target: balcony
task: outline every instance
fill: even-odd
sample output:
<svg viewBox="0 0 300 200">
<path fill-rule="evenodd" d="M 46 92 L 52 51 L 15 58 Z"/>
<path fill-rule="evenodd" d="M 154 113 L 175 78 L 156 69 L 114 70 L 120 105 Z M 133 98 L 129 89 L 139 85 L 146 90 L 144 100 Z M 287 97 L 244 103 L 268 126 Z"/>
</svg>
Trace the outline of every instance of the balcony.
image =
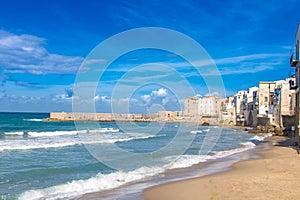
<svg viewBox="0 0 300 200">
<path fill-rule="evenodd" d="M 293 55 L 291 55 L 290 60 L 290 66 L 292 67 L 296 67 L 299 61 L 300 60 L 295 60 L 293 59 Z"/>
<path fill-rule="evenodd" d="M 296 81 L 291 79 L 290 81 L 289 79 L 290 90 L 296 90 L 298 88 L 298 84 L 297 86 Z"/>
</svg>

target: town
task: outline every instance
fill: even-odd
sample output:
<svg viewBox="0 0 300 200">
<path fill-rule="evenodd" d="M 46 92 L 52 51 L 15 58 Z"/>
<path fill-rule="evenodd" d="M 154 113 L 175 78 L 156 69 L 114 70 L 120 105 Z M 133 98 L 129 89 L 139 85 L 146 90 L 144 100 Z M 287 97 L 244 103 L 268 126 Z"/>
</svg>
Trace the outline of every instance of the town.
<svg viewBox="0 0 300 200">
<path fill-rule="evenodd" d="M 295 68 L 295 73 L 284 80 L 272 81 L 260 81 L 257 86 L 251 87 L 245 90 L 240 90 L 235 94 L 226 98 L 214 96 L 205 96 L 201 98 L 197 97 L 187 97 L 184 102 L 184 109 L 181 111 L 160 111 L 154 114 L 125 114 L 103 113 L 79 113 L 51 112 L 50 117 L 45 121 L 133 121 L 137 122 L 152 121 L 179 122 L 196 122 L 202 125 L 232 126 L 245 127 L 251 133 L 266 133 L 271 132 L 277 135 L 287 135 L 293 137 L 296 142 L 299 143 L 299 132 L 300 98 L 299 85 L 300 81 L 299 62 L 299 51 L 300 25 L 299 25 L 296 33 L 295 58 L 291 54 L 290 63 L 290 67 Z"/>
<path fill-rule="evenodd" d="M 260 82 L 258 87 L 253 87 L 239 91 L 232 96 L 225 98 L 215 96 L 193 97 L 187 97 L 184 101 L 184 109 L 181 111 L 160 111 L 154 114 L 127 114 L 105 113 L 83 113 L 61 112 L 51 112 L 48 120 L 55 121 L 122 121 L 149 122 L 153 121 L 176 122 L 194 122 L 203 125 L 232 126 L 250 127 L 261 128 L 256 132 L 273 132 L 279 135 L 285 134 L 292 134 L 294 130 L 296 98 L 296 91 L 294 88 L 295 78 L 291 77 L 286 79 L 272 82 Z"/>
</svg>

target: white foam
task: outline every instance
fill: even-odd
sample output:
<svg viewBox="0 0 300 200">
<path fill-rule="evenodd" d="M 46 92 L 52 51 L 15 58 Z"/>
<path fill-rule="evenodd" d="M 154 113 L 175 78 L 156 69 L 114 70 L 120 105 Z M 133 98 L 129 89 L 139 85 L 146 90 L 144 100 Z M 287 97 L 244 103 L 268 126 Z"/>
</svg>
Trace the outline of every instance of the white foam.
<svg viewBox="0 0 300 200">
<path fill-rule="evenodd" d="M 196 130 L 195 131 L 191 131 L 189 132 L 193 134 L 202 133 L 202 130 Z"/>
<path fill-rule="evenodd" d="M 27 150 L 31 149 L 48 148 L 58 148 L 62 147 L 71 146 L 78 144 L 79 143 L 73 142 L 67 142 L 65 143 L 60 143 L 44 144 L 33 144 L 31 145 L 25 144 L 17 146 L 11 145 L 13 146 L 0 146 L 0 151 L 9 150 Z"/>
<path fill-rule="evenodd" d="M 75 180 L 66 184 L 58 185 L 42 189 L 36 190 L 30 190 L 23 193 L 19 196 L 18 200 L 31 200 L 46 199 L 50 200 L 61 199 L 67 199 L 77 197 L 84 194 L 93 192 L 97 192 L 118 187 L 127 183 L 142 179 L 148 177 L 164 172 L 164 168 L 152 167 L 153 168 L 146 167 L 142 167 L 133 171 L 127 172 L 118 171 L 118 172 L 107 174 L 102 174 L 100 173 L 95 176 L 85 180 Z"/>
<path fill-rule="evenodd" d="M 237 153 L 243 152 L 250 149 L 254 148 L 256 145 L 254 143 L 250 142 L 245 142 L 240 144 L 242 145 L 242 146 L 238 148 L 228 150 L 217 152 L 212 156 L 212 159 L 221 158 L 229 156 L 234 154 Z"/>
<path fill-rule="evenodd" d="M 86 134 L 87 137 L 81 138 L 75 137 L 71 134 L 76 134 L 76 130 L 75 132 L 69 131 L 67 135 L 62 132 L 58 134 L 54 132 L 33 132 L 39 136 L 31 135 L 33 138 L 18 139 L 10 140 L 0 140 L 0 151 L 9 150 L 24 150 L 45 148 L 58 148 L 77 145 L 86 144 L 112 144 L 118 142 L 124 142 L 132 140 L 141 139 L 145 139 L 154 137 L 158 137 L 155 135 L 144 135 L 140 134 L 140 136 L 128 136 L 123 134 L 113 135 L 115 134 L 104 136 L 102 132 L 101 135 L 97 134 Z M 52 136 L 50 137 L 39 137 L 41 136 Z M 18 134 L 23 135 L 23 131 Z M 54 138 L 54 134 L 59 137 Z M 31 132 L 27 134 L 32 134 Z"/>
<path fill-rule="evenodd" d="M 5 132 L 4 135 L 9 136 L 23 136 L 24 134 L 24 132 L 20 132 L 22 131 L 18 132 Z"/>
<path fill-rule="evenodd" d="M 39 122 L 44 120 L 42 119 L 22 119 L 25 121 L 32 121 Z"/>
<path fill-rule="evenodd" d="M 52 137 L 66 135 L 87 134 L 85 133 L 116 133 L 120 131 L 119 129 L 109 128 L 99 128 L 101 129 L 89 130 L 79 130 L 61 131 L 53 131 L 35 132 L 33 131 L 27 132 L 27 136 L 32 137 Z M 24 135 L 25 132 L 19 131 L 21 132 L 6 132 L 3 134 L 10 136 L 20 136 Z"/>
<path fill-rule="evenodd" d="M 256 146 L 254 143 L 250 142 L 243 142 L 245 143 L 241 143 L 241 147 L 233 149 L 217 152 L 213 155 L 185 155 L 177 156 L 177 158 L 174 156 L 173 156 L 166 158 L 166 159 L 170 161 L 175 160 L 175 161 L 165 166 L 167 168 L 171 169 L 180 168 L 184 168 L 189 167 L 193 165 L 198 164 L 202 162 L 206 162 L 208 160 L 214 160 L 214 159 L 226 157 L 234 154 L 246 151 L 255 147 Z"/>
<path fill-rule="evenodd" d="M 211 159 L 211 156 L 207 155 L 180 155 L 175 161 L 170 163 L 165 166 L 166 168 L 171 169 L 184 168 L 189 167 L 196 164 L 207 161 L 209 159 Z M 167 159 L 172 159 L 172 157 L 170 157 Z"/>
<path fill-rule="evenodd" d="M 79 132 L 75 131 L 51 131 L 47 132 L 28 132 L 28 136 L 35 137 L 51 137 L 55 136 L 68 135 L 75 135 Z"/>
<path fill-rule="evenodd" d="M 256 135 L 249 139 L 252 140 L 262 141 L 267 137 L 269 137 L 273 135 L 270 133 L 268 134 L 260 135 Z"/>
<path fill-rule="evenodd" d="M 202 131 L 209 132 L 210 130 L 210 129 L 206 129 Z"/>
</svg>

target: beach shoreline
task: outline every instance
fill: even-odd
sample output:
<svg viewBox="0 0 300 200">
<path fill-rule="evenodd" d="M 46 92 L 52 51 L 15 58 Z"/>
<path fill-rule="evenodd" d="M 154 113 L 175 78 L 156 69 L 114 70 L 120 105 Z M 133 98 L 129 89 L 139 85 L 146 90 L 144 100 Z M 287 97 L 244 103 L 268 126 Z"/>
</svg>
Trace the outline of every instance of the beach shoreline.
<svg viewBox="0 0 300 200">
<path fill-rule="evenodd" d="M 201 162 L 185 168 L 170 169 L 160 174 L 141 180 L 134 182 L 129 183 L 117 188 L 91 193 L 86 194 L 80 197 L 79 199 L 119 199 L 143 199 L 143 192 L 149 188 L 155 187 L 159 187 L 163 185 L 179 181 L 192 179 L 194 178 L 206 176 L 211 174 L 215 174 L 226 171 L 229 171 L 235 163 L 245 160 L 260 158 L 261 157 L 258 153 L 265 150 L 270 148 L 270 142 L 266 142 L 262 141 L 254 148 L 252 148 L 236 152 L 226 156 L 214 159 L 209 159 L 205 162 Z"/>
<path fill-rule="evenodd" d="M 290 147 L 292 141 L 285 137 L 273 136 L 265 139 L 265 142 L 270 144 L 268 148 L 263 149 L 257 153 L 260 155 L 260 159 L 246 159 L 233 164 L 232 169 L 226 171 L 204 176 L 163 184 L 151 187 L 144 190 L 141 199 L 149 200 L 172 199 L 226 199 L 299 199 L 300 193 L 300 189 L 297 185 L 300 178 L 299 169 L 300 171 L 300 157 L 294 149 Z"/>
</svg>

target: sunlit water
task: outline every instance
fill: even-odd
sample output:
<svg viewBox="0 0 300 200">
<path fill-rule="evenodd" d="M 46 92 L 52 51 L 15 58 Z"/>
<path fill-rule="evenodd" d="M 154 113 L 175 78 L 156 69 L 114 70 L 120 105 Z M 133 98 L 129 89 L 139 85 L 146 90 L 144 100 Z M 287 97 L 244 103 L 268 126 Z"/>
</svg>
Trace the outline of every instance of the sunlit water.
<svg viewBox="0 0 300 200">
<path fill-rule="evenodd" d="M 169 169 L 190 167 L 195 164 L 227 156 L 253 148 L 264 137 L 248 135 L 247 132 L 217 127 L 198 127 L 194 124 L 163 123 L 155 123 L 149 124 L 145 123 L 133 124 L 125 122 L 121 123 L 86 123 L 82 126 L 77 127 L 71 122 L 43 122 L 43 118 L 49 117 L 49 114 L 0 113 L 0 194 L 1 199 L 66 199 L 75 198 L 87 193 L 97 192 L 112 189 L 134 181 L 140 181 L 147 177 L 151 177 L 164 172 Z"/>
</svg>

